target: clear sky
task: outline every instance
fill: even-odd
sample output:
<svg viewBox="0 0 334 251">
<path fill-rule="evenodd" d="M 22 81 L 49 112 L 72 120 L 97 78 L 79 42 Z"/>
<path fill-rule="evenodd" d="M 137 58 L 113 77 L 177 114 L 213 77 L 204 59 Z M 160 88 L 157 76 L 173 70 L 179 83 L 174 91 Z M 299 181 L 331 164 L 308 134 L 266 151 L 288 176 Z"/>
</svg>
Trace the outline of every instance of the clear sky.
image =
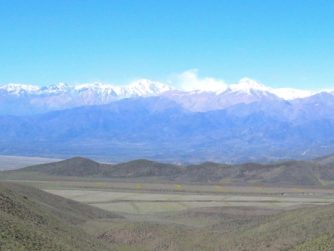
<svg viewBox="0 0 334 251">
<path fill-rule="evenodd" d="M 114 83 L 124 83 L 130 80 L 141 77 L 159 80 L 167 79 L 170 74 L 176 74 L 189 69 L 199 69 L 200 75 L 215 77 L 230 82 L 234 82 L 245 76 L 252 78 L 273 87 L 285 86 L 311 89 L 334 87 L 334 0 L 328 0 L 190 0 L 20 0 L 0 0 L 0 83 L 17 82 L 43 85 L 64 82 L 68 83 L 98 81 Z"/>
</svg>

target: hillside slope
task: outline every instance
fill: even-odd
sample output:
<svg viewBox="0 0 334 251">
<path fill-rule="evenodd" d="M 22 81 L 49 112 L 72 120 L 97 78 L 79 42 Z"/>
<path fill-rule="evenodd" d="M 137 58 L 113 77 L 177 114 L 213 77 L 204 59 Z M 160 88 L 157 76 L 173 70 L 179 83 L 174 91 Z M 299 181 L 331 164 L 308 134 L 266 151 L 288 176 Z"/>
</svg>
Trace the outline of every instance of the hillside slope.
<svg viewBox="0 0 334 251">
<path fill-rule="evenodd" d="M 327 206 L 313 206 L 270 214 L 265 213 L 259 209 L 253 208 L 248 209 L 234 208 L 229 209 L 223 208 L 219 208 L 185 211 L 172 216 L 180 220 L 181 224 L 157 222 L 127 222 L 111 227 L 106 231 L 100 233 L 99 237 L 110 243 L 116 243 L 126 245 L 134 250 L 153 250 L 177 250 L 210 251 L 214 250 L 225 251 L 305 251 L 316 251 L 320 250 L 325 251 L 330 251 L 334 250 L 334 206 L 330 205 Z M 182 224 L 185 218 L 187 222 L 195 222 L 200 219 L 204 219 L 215 222 L 213 225 L 197 227 Z"/>
<path fill-rule="evenodd" d="M 233 241 L 226 243 L 227 250 L 303 250 L 333 250 L 334 246 L 333 240 L 331 239 L 334 234 L 334 205 L 329 205 L 327 206 L 321 206 L 298 209 L 286 212 L 273 216 L 267 221 L 262 223 L 257 226 L 246 231 L 241 231 L 231 238 Z"/>
<path fill-rule="evenodd" d="M 72 201 L 29 187 L 4 182 L 0 184 L 0 250 L 72 250 L 88 250 L 111 250 L 104 243 L 97 240 L 83 231 L 78 225 L 90 219 L 107 218 L 114 218 L 116 215 L 82 204 Z"/>
</svg>

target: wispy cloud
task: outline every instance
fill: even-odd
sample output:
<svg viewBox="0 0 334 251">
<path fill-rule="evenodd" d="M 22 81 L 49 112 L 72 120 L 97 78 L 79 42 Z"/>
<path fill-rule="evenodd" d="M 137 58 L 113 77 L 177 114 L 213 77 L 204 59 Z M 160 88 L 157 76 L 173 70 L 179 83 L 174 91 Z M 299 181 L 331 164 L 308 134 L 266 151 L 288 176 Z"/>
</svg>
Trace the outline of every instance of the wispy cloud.
<svg viewBox="0 0 334 251">
<path fill-rule="evenodd" d="M 187 91 L 199 90 L 204 91 L 225 91 L 228 86 L 225 82 L 225 81 L 218 79 L 210 77 L 202 77 L 204 78 L 199 77 L 197 69 L 190 69 L 192 70 L 188 70 L 181 73 L 176 76 L 175 85 L 176 86 L 181 89 Z"/>
</svg>

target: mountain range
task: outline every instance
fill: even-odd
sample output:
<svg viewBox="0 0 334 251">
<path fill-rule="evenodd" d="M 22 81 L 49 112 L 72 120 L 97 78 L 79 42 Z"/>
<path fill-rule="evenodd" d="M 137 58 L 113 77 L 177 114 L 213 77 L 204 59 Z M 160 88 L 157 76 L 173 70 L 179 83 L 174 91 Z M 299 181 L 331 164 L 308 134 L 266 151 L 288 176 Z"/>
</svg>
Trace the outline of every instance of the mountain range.
<svg viewBox="0 0 334 251">
<path fill-rule="evenodd" d="M 237 84 L 223 85 L 219 88 L 211 89 L 204 88 L 204 89 L 185 90 L 162 83 L 145 79 L 141 79 L 124 86 L 99 83 L 94 83 L 71 85 L 62 83 L 43 87 L 23 84 L 8 84 L 0 86 L 0 114 L 7 115 L 25 115 L 83 106 L 108 104 L 112 102 L 127 98 L 158 96 L 162 96 L 172 100 L 181 105 L 186 109 L 190 111 L 208 111 L 226 108 L 238 104 L 247 104 L 258 101 L 277 100 L 293 100 L 307 98 L 320 93 L 325 93 L 330 95 L 334 95 L 334 91 L 317 91 L 301 90 L 289 88 L 271 88 L 247 78 L 243 78 Z"/>
<path fill-rule="evenodd" d="M 90 84 L 68 85 L 63 83 L 42 87 L 32 85 L 18 84 L 9 84 L 0 86 L 0 114 L 11 114 L 22 115 L 40 113 L 55 110 L 64 109 L 81 106 L 107 104 L 114 101 L 126 98 L 137 97 L 155 96 L 167 91 L 171 90 L 171 87 L 160 83 L 144 79 L 133 82 L 127 86 L 115 86 L 108 84 L 96 83 Z"/>
<path fill-rule="evenodd" d="M 315 92 L 302 90 L 270 88 L 249 79 L 242 79 L 239 83 L 212 90 L 184 90 L 171 87 L 165 84 L 143 79 L 122 87 L 97 83 L 72 86 L 63 84 L 45 87 L 11 84 L 0 87 L 0 154 L 17 155 L 49 156 L 63 158 L 78 155 L 116 162 L 139 158 L 145 158 L 173 162 L 190 162 L 213 161 L 236 163 L 255 161 L 269 162 L 281 159 L 308 159 L 334 152 L 334 93 L 330 91 Z"/>
</svg>

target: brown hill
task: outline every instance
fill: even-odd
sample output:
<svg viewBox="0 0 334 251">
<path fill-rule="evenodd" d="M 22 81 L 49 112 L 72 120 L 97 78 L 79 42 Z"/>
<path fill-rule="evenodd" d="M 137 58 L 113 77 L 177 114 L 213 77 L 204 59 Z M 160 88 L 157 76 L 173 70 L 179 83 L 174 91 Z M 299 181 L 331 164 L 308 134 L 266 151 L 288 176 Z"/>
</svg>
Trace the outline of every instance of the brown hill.
<svg viewBox="0 0 334 251">
<path fill-rule="evenodd" d="M 57 176 L 95 177 L 106 178 L 118 178 L 147 179 L 152 178 L 163 181 L 189 182 L 212 183 L 249 184 L 257 184 L 278 185 L 319 186 L 329 184 L 334 178 L 334 156 L 329 156 L 325 158 L 308 161 L 288 161 L 271 164 L 263 164 L 251 163 L 239 165 L 229 165 L 210 162 L 194 165 L 183 166 L 152 161 L 142 159 L 113 165 L 109 164 L 102 164 L 88 159 L 77 157 L 62 161 L 23 168 L 15 171 L 8 171 L 7 173 L 33 172 L 50 175 Z"/>
<path fill-rule="evenodd" d="M 80 177 L 85 176 L 92 176 L 100 174 L 104 170 L 103 165 L 99 163 L 92 160 L 80 157 L 75 157 L 66 160 L 55 162 L 45 164 L 41 164 L 27 167 L 17 171 L 24 171 L 39 172 L 52 175 L 65 176 L 76 176 Z"/>
</svg>

